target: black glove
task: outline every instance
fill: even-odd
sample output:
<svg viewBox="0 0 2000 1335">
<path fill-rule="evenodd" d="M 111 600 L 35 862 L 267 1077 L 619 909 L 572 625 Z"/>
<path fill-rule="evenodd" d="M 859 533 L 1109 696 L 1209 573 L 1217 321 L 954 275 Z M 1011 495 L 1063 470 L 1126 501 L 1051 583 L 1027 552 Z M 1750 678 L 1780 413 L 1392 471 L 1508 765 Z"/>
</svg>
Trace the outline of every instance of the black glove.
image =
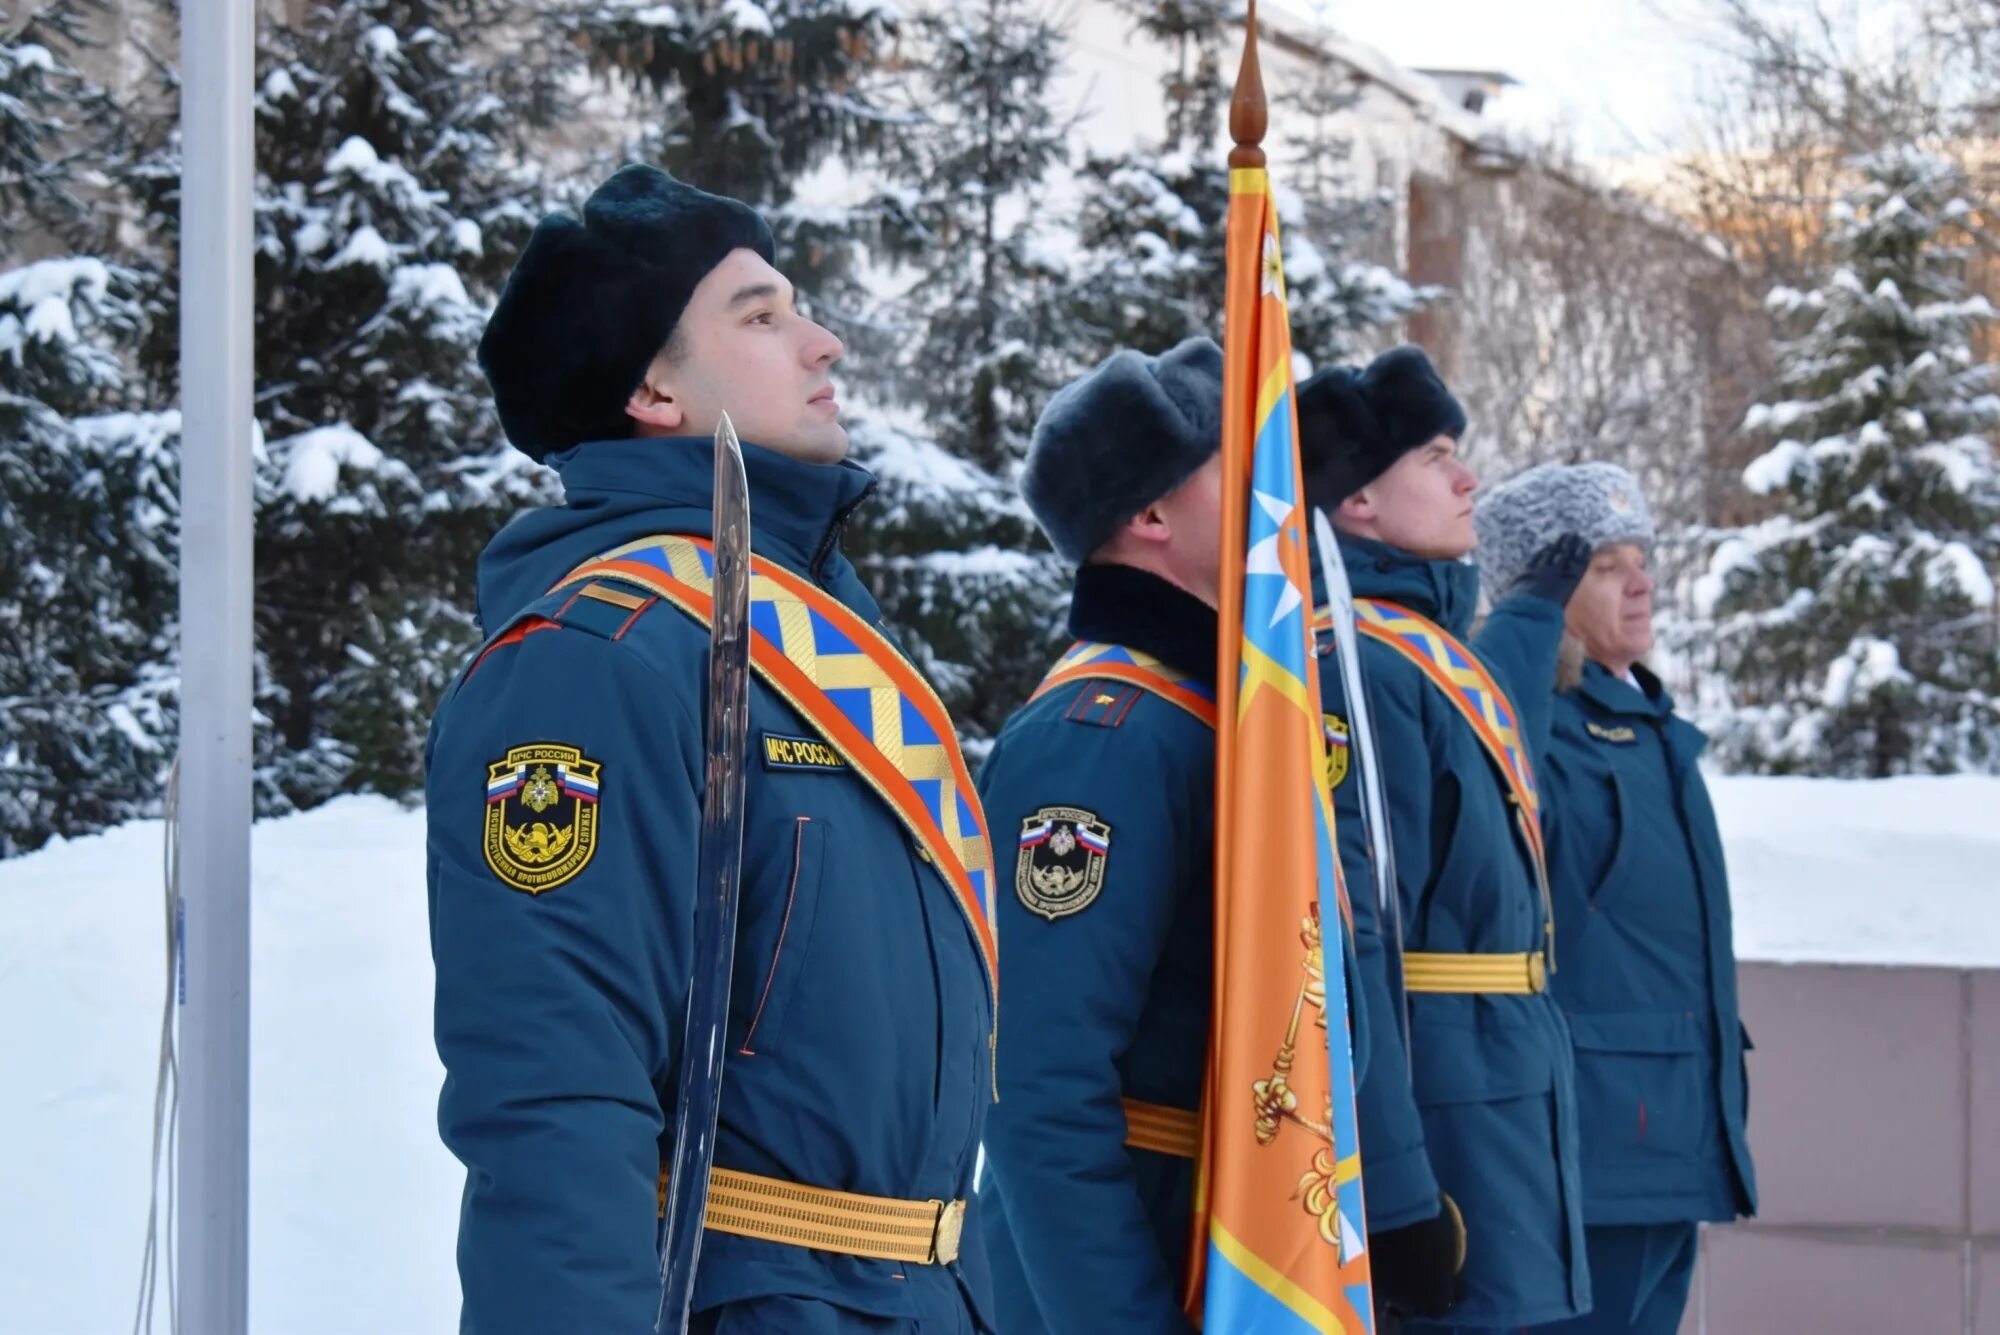
<svg viewBox="0 0 2000 1335">
<path fill-rule="evenodd" d="M 1562 535 L 1535 552 L 1524 571 L 1517 577 L 1509 591 L 1510 595 L 1525 593 L 1544 598 L 1564 607 L 1589 568 L 1593 553 L 1590 544 L 1578 533 L 1570 532 Z"/>
<path fill-rule="evenodd" d="M 1376 1302 L 1404 1316 L 1433 1318 L 1445 1315 L 1463 1294 L 1462 1270 L 1464 1265 L 1466 1238 L 1462 1218 L 1454 1200 L 1441 1192 L 1438 1216 L 1368 1237 Z"/>
</svg>

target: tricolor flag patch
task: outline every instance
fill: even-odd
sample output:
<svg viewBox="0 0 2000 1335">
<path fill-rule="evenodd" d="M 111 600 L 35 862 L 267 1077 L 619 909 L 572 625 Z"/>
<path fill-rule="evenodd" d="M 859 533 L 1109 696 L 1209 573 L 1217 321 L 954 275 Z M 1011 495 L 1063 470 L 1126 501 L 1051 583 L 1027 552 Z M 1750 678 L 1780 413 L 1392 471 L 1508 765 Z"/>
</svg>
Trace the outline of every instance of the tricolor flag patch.
<svg viewBox="0 0 2000 1335">
<path fill-rule="evenodd" d="M 1089 810 L 1056 805 L 1037 810 L 1022 822 L 1016 876 L 1017 894 L 1026 908 L 1052 921 L 1079 912 L 1095 900 L 1103 885 L 1112 828 Z"/>
</svg>

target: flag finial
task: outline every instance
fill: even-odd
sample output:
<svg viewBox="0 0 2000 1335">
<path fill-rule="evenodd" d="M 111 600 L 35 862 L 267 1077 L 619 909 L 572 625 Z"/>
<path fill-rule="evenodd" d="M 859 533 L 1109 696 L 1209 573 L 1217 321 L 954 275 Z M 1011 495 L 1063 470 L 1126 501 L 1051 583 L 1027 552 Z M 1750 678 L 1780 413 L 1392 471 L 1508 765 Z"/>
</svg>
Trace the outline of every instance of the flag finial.
<svg viewBox="0 0 2000 1335">
<path fill-rule="evenodd" d="M 1230 107 L 1230 131 L 1235 145 L 1228 160 L 1232 168 L 1256 168 L 1265 166 L 1266 158 L 1261 146 L 1268 126 L 1268 108 L 1258 56 L 1258 33 L 1255 0 L 1248 0 L 1244 50 Z"/>
</svg>

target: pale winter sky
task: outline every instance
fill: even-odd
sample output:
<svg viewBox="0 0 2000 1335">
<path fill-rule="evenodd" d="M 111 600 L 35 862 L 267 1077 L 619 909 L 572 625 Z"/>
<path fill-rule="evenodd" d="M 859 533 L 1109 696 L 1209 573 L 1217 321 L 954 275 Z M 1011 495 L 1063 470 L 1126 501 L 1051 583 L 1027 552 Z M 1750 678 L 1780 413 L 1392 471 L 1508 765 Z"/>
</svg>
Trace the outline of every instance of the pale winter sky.
<svg viewBox="0 0 2000 1335">
<path fill-rule="evenodd" d="M 1702 10 L 1691 0 L 1388 0 L 1320 0 L 1316 7 L 1337 29 L 1374 46 L 1404 66 L 1495 69 L 1523 81 L 1488 109 L 1511 122 L 1540 127 L 1562 122 L 1574 147 L 1588 155 L 1656 152 L 1685 146 L 1690 97 L 1704 67 L 1703 34 L 1695 22 L 1661 18 L 1661 10 L 1684 16 Z"/>
</svg>

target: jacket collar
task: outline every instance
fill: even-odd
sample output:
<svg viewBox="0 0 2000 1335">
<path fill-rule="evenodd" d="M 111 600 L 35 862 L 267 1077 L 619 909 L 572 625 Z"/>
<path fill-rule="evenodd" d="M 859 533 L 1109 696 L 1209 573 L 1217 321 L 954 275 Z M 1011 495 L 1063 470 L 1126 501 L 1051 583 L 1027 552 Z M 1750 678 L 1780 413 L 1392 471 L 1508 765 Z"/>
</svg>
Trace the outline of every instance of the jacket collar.
<svg viewBox="0 0 2000 1335">
<path fill-rule="evenodd" d="M 1337 535 L 1340 550 L 1355 596 L 1393 601 L 1438 623 L 1457 637 L 1466 636 L 1477 609 L 1479 585 L 1478 567 L 1461 560 L 1429 560 L 1380 542 L 1343 533 Z"/>
<path fill-rule="evenodd" d="M 847 518 L 873 488 L 874 477 L 855 463 L 810 464 L 748 442 L 741 445 L 750 500 L 753 549 L 811 576 L 836 545 Z M 713 438 L 652 438 L 591 442 L 551 456 L 548 462 L 560 472 L 568 504 L 587 507 L 593 499 L 617 496 L 644 499 L 662 507 L 701 512 L 713 518 Z"/>
<path fill-rule="evenodd" d="M 1068 623 L 1070 634 L 1079 639 L 1114 644 L 1145 653 L 1205 683 L 1214 683 L 1217 657 L 1218 619 L 1215 609 L 1166 579 L 1125 564 L 1089 564 L 1078 569 Z"/>
<path fill-rule="evenodd" d="M 1578 690 L 1594 706 L 1605 713 L 1655 719 L 1668 717 L 1673 713 L 1674 702 L 1656 675 L 1642 665 L 1634 666 L 1633 674 L 1640 684 L 1636 688 L 1595 661 L 1586 661 Z"/>
</svg>

